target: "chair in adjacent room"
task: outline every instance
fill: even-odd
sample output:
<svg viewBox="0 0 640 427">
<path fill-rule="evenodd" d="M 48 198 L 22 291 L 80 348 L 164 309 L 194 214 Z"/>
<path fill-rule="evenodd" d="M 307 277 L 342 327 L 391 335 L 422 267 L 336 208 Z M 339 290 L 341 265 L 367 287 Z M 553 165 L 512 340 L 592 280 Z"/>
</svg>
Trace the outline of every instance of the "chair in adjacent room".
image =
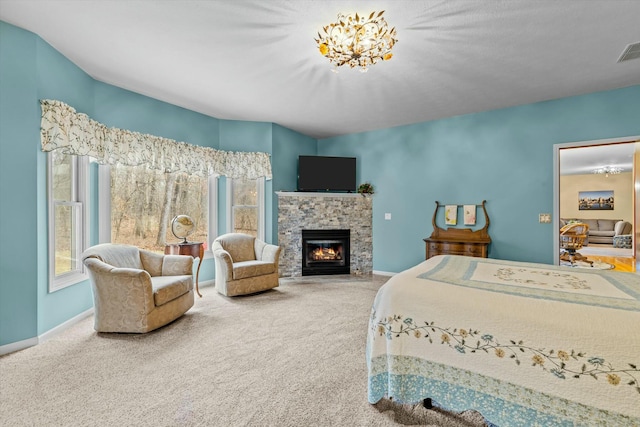
<svg viewBox="0 0 640 427">
<path fill-rule="evenodd" d="M 213 241 L 212 248 L 215 261 L 215 286 L 217 291 L 226 296 L 232 296 L 256 293 L 279 286 L 279 275 L 278 268 L 281 249 L 279 246 L 266 243 L 250 235 L 239 233 L 228 233 L 218 237 Z"/>
<path fill-rule="evenodd" d="M 171 322 L 180 317 L 194 305 L 193 276 L 193 257 L 185 255 L 165 255 L 141 249 L 134 246 L 114 244 L 99 244 L 88 249 L 82 255 L 83 263 L 88 269 L 91 281 L 94 301 L 94 329 L 99 332 L 144 333 L 154 330 Z"/>
<path fill-rule="evenodd" d="M 560 247 L 564 250 L 560 255 L 560 260 L 569 262 L 572 266 L 576 264 L 576 260 L 586 262 L 593 266 L 593 261 L 589 260 L 578 252 L 576 251 L 583 247 L 584 242 L 588 235 L 589 228 L 587 224 L 575 222 L 567 224 L 560 229 Z"/>
</svg>

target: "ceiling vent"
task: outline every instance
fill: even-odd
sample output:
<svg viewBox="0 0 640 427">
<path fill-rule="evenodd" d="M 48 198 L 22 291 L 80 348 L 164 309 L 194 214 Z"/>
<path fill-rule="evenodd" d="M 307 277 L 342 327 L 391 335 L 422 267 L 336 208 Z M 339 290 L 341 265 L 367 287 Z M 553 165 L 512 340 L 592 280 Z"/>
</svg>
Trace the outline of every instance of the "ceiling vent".
<svg viewBox="0 0 640 427">
<path fill-rule="evenodd" d="M 618 63 L 621 62 L 630 60 L 640 58 L 640 42 L 636 42 L 628 45 L 626 47 L 617 61 Z"/>
</svg>

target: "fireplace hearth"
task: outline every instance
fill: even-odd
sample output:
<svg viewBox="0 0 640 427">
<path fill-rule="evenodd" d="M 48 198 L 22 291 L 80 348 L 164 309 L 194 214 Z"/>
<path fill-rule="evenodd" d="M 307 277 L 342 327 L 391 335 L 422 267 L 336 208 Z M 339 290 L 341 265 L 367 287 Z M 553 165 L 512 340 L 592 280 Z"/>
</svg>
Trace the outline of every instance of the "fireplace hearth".
<svg viewBox="0 0 640 427">
<path fill-rule="evenodd" d="M 350 230 L 339 229 L 337 230 L 302 230 L 302 276 L 317 275 L 350 274 Z"/>
</svg>

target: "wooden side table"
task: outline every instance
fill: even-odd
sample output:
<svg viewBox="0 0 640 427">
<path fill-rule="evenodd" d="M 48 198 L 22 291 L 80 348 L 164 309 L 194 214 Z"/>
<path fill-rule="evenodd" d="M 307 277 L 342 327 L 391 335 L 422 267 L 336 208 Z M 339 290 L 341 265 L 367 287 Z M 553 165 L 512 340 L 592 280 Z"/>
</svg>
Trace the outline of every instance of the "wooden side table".
<svg viewBox="0 0 640 427">
<path fill-rule="evenodd" d="M 164 251 L 165 255 L 189 255 L 194 258 L 199 258 L 198 265 L 196 275 L 195 288 L 197 293 L 199 297 L 203 297 L 202 296 L 199 291 L 199 272 L 202 262 L 204 255 L 204 246 L 203 242 L 184 242 L 180 243 L 170 244 L 165 244 L 165 248 Z"/>
</svg>

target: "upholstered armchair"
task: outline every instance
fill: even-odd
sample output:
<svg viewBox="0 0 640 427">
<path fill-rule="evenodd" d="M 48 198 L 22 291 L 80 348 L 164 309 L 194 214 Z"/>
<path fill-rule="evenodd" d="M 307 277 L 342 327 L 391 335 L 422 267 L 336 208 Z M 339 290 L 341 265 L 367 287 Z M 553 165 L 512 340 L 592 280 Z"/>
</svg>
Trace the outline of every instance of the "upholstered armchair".
<svg viewBox="0 0 640 427">
<path fill-rule="evenodd" d="M 166 325 L 181 316 L 194 305 L 193 279 L 192 274 L 193 257 L 184 255 L 163 255 L 128 245 L 108 244 L 99 244 L 88 249 L 82 255 L 83 263 L 87 268 L 90 276 L 94 301 L 94 329 L 99 332 L 145 333 Z"/>
<path fill-rule="evenodd" d="M 232 296 L 255 293 L 279 286 L 279 276 L 278 269 L 281 247 L 266 243 L 252 236 L 239 233 L 229 233 L 217 237 L 212 244 L 212 249 L 215 261 L 215 286 L 218 292 L 227 296 Z"/>
</svg>

